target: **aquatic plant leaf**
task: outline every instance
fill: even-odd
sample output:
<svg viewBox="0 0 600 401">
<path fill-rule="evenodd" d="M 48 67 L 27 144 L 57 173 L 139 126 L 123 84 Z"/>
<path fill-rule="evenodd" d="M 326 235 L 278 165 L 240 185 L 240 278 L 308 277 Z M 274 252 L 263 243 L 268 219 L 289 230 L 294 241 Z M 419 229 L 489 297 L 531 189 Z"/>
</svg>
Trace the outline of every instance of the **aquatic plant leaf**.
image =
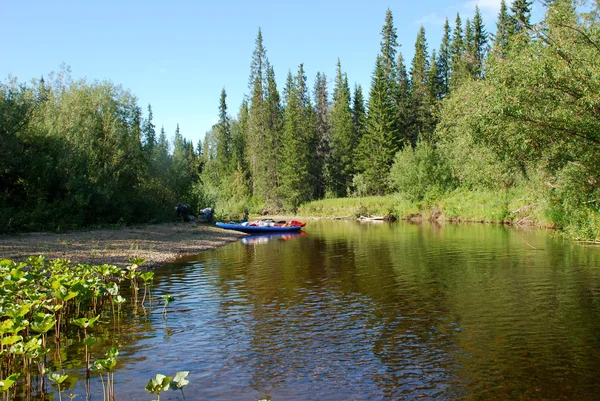
<svg viewBox="0 0 600 401">
<path fill-rule="evenodd" d="M 21 304 L 13 305 L 11 308 L 7 309 L 4 313 L 4 315 L 10 317 L 14 319 L 16 318 L 25 316 L 31 309 L 34 304 L 32 303 L 23 303 Z"/>
<path fill-rule="evenodd" d="M 177 372 L 170 384 L 170 389 L 175 390 L 180 389 L 189 384 L 189 380 L 186 379 L 189 373 L 189 371 L 180 371 L 182 372 Z"/>
<path fill-rule="evenodd" d="M 112 347 L 106 352 L 106 356 L 109 358 L 116 358 L 119 354 L 119 352 L 117 348 L 116 347 Z"/>
<path fill-rule="evenodd" d="M 55 315 L 38 313 L 35 318 L 34 322 L 30 323 L 30 328 L 35 332 L 43 334 L 54 328 L 56 322 Z"/>
<path fill-rule="evenodd" d="M 153 280 L 154 274 L 154 272 L 145 272 L 140 275 L 140 278 L 145 282 L 152 280 Z"/>
<path fill-rule="evenodd" d="M 1 341 L 1 343 L 3 346 L 8 345 L 12 345 L 18 342 L 23 340 L 23 337 L 19 335 L 13 335 L 11 336 L 3 337 Z"/>
<path fill-rule="evenodd" d="M 5 392 L 15 383 L 19 376 L 19 374 L 18 373 L 14 373 L 9 376 L 2 381 L 0 381 L 0 392 Z"/>
<path fill-rule="evenodd" d="M 167 376 L 160 374 L 156 374 L 155 377 L 150 380 L 147 384 L 145 388 L 149 393 L 154 394 L 159 394 L 162 392 L 167 390 L 172 379 L 172 376 Z"/>
<path fill-rule="evenodd" d="M 138 257 L 133 257 L 128 260 L 134 265 L 139 266 L 140 266 L 146 263 L 147 262 L 146 259 Z M 129 270 L 129 267 L 128 268 Z"/>
<path fill-rule="evenodd" d="M 66 374 L 62 375 L 59 373 L 55 372 L 48 375 L 49 380 L 57 384 L 61 384 L 69 377 Z"/>
<path fill-rule="evenodd" d="M 89 328 L 93 327 L 94 323 L 98 320 L 100 316 L 99 315 L 90 319 L 86 318 L 71 319 L 71 323 L 79 327 L 84 328 Z"/>
</svg>

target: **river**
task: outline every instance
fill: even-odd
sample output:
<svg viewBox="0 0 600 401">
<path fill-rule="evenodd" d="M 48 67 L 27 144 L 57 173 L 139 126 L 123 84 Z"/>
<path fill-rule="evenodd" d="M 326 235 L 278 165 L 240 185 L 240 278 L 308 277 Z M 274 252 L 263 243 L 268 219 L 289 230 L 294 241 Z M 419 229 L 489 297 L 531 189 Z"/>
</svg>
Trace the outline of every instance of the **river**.
<svg viewBox="0 0 600 401">
<path fill-rule="evenodd" d="M 165 293 L 176 297 L 163 314 L 158 301 L 151 312 L 123 321 L 115 389 L 118 399 L 148 400 L 144 385 L 156 373 L 172 375 L 179 371 L 191 371 L 185 393 L 187 400 L 293 400 L 512 399 L 598 399 L 600 387 L 600 248 L 565 242 L 548 231 L 489 225 L 446 225 L 398 223 L 365 223 L 323 220 L 308 222 L 305 235 L 249 238 L 155 271 L 154 299 Z M 178 393 L 168 392 L 160 399 L 178 399 Z M 65 393 L 83 391 L 81 381 Z M 93 392 L 103 394 L 97 381 L 92 382 Z"/>
</svg>

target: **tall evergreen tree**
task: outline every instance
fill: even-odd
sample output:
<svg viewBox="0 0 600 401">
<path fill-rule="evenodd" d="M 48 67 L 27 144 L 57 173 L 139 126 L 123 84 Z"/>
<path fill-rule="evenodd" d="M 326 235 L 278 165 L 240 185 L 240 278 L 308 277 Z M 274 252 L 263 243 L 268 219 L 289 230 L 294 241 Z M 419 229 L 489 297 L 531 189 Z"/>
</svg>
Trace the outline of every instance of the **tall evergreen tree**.
<svg viewBox="0 0 600 401">
<path fill-rule="evenodd" d="M 232 161 L 232 138 L 230 117 L 228 117 L 226 100 L 227 95 L 224 87 L 221 92 L 219 106 L 219 120 L 216 126 L 217 154 L 217 166 L 218 176 L 220 181 L 227 180 L 233 170 Z"/>
<path fill-rule="evenodd" d="M 144 138 L 143 149 L 150 159 L 153 154 L 156 143 L 156 135 L 155 126 L 152 121 L 153 119 L 153 115 L 152 108 L 150 104 L 148 104 L 148 118 L 144 121 L 143 130 L 142 128 Z"/>
<path fill-rule="evenodd" d="M 424 27 L 421 25 L 415 44 L 415 52 L 410 71 L 411 79 L 411 97 L 415 119 L 415 125 L 413 129 L 416 135 L 425 135 L 429 136 L 433 131 L 434 127 L 432 116 L 433 99 L 431 95 L 432 90 L 428 81 L 430 74 L 430 66 Z"/>
<path fill-rule="evenodd" d="M 395 117 L 396 118 L 394 131 L 397 135 L 394 139 L 397 146 L 401 146 L 404 139 L 403 134 L 406 130 L 406 111 L 404 107 L 405 98 L 402 93 L 399 87 L 400 82 L 398 80 L 399 69 L 400 67 L 396 58 L 397 53 L 401 61 L 401 55 L 398 50 L 399 46 L 397 40 L 397 31 L 393 23 L 393 16 L 389 7 L 386 11 L 385 21 L 381 31 L 382 39 L 380 45 L 381 64 L 383 69 L 383 72 L 388 90 L 386 91 L 390 97 L 389 101 L 396 107 L 398 112 Z"/>
<path fill-rule="evenodd" d="M 299 68 L 298 74 L 292 84 L 288 86 L 286 105 L 284 111 L 284 126 L 281 151 L 280 170 L 280 183 L 279 192 L 286 205 L 294 212 L 301 203 L 311 199 L 313 189 L 311 185 L 312 180 L 311 173 L 311 157 L 315 154 L 310 150 L 314 150 L 314 137 L 310 132 L 309 119 L 314 118 L 310 110 L 311 106 L 306 83 L 306 78 L 302 63 Z"/>
<path fill-rule="evenodd" d="M 353 155 L 356 147 L 356 137 L 353 125 L 352 114 L 350 107 L 350 90 L 347 84 L 347 79 L 342 72 L 341 63 L 338 59 L 333 97 L 333 103 L 331 111 L 330 146 L 330 153 L 327 166 L 327 187 L 330 194 L 337 197 L 341 197 L 346 196 L 348 188 L 350 188 L 355 168 Z M 388 91 L 388 101 L 392 101 Z M 382 66 L 382 75 L 384 74 Z"/>
<path fill-rule="evenodd" d="M 280 96 L 277 87 L 275 75 L 273 67 L 267 62 L 267 73 L 266 78 L 267 88 L 265 96 L 266 116 L 267 120 L 266 125 L 266 135 L 264 147 L 265 153 L 265 160 L 266 186 L 264 187 L 266 198 L 273 206 L 279 206 L 279 204 L 277 188 L 279 184 L 279 152 L 278 150 L 281 146 L 281 138 L 283 126 L 283 113 Z"/>
<path fill-rule="evenodd" d="M 313 196 L 315 198 L 321 198 L 325 196 L 325 183 L 324 179 L 325 171 L 324 171 L 329 151 L 329 133 L 330 129 L 329 106 L 329 100 L 326 75 L 318 72 L 315 79 L 314 89 L 315 109 L 315 116 L 316 120 L 315 125 L 317 140 L 315 172 L 316 183 Z"/>
<path fill-rule="evenodd" d="M 381 32 L 382 37 L 381 46 L 382 67 L 385 75 L 390 84 L 390 88 L 393 92 L 393 87 L 396 82 L 396 55 L 398 46 L 397 39 L 397 31 L 393 24 L 393 16 L 391 10 L 388 8 L 386 12 L 385 22 Z"/>
<path fill-rule="evenodd" d="M 450 78 L 451 90 L 458 87 L 469 74 L 467 69 L 466 60 L 466 47 L 461 18 L 459 13 L 457 13 L 454 30 L 453 32 L 451 46 L 451 60 L 450 64 L 451 68 L 451 74 Z"/>
<path fill-rule="evenodd" d="M 401 52 L 399 52 L 397 62 L 397 88 L 395 104 L 396 116 L 396 128 L 397 132 L 394 138 L 394 146 L 399 149 L 416 143 L 416 136 L 412 130 L 414 126 L 414 116 L 411 98 L 411 86 L 409 76 Z"/>
<path fill-rule="evenodd" d="M 472 22 L 473 39 L 472 40 L 472 67 L 471 69 L 475 78 L 480 80 L 484 75 L 484 62 L 486 55 L 488 44 L 488 33 L 486 32 L 482 17 L 478 6 L 476 5 L 474 18 Z"/>
<path fill-rule="evenodd" d="M 235 170 L 239 168 L 245 171 L 247 170 L 246 157 L 245 159 L 246 140 L 248 133 L 248 128 L 249 112 L 248 103 L 245 99 L 242 103 L 238 116 L 238 122 L 235 130 L 232 130 L 232 162 Z"/>
<path fill-rule="evenodd" d="M 450 27 L 448 18 L 446 18 L 443 30 L 443 35 L 437 60 L 437 68 L 439 75 L 439 80 L 441 84 L 441 97 L 445 97 L 449 93 L 450 87 L 450 64 L 451 60 L 450 37 Z"/>
<path fill-rule="evenodd" d="M 389 89 L 382 64 L 381 55 L 377 59 L 370 92 L 367 123 L 367 131 L 361 139 L 357 152 L 357 157 L 359 165 L 359 169 L 366 193 L 377 194 L 384 194 L 387 189 L 387 177 L 397 149 L 394 139 L 396 135 L 396 125 L 394 105 L 390 100 Z"/>
<path fill-rule="evenodd" d="M 365 100 L 363 94 L 361 85 L 355 85 L 354 92 L 352 99 L 353 103 L 352 110 L 352 116 L 356 145 L 358 146 L 362 137 L 365 133 L 367 128 L 367 114 L 365 106 Z"/>
<path fill-rule="evenodd" d="M 532 0 L 514 0 L 510 8 L 511 11 L 509 19 L 509 35 L 512 36 L 526 31 L 531 25 L 531 12 Z"/>
<path fill-rule="evenodd" d="M 494 45 L 493 43 L 494 54 L 498 57 L 503 57 L 508 45 L 509 34 L 510 26 L 510 19 L 507 8 L 505 0 L 501 0 L 501 4 L 497 22 L 496 27 L 496 33 L 494 37 Z"/>
<path fill-rule="evenodd" d="M 251 174 L 252 180 L 252 195 L 259 200 L 264 202 L 270 197 L 270 193 L 273 186 L 269 179 L 269 167 L 271 155 L 269 132 L 269 122 L 271 117 L 265 101 L 267 81 L 266 76 L 269 67 L 266 55 L 266 50 L 263 45 L 262 31 L 259 29 L 255 43 L 255 48 L 251 65 L 250 81 L 251 93 L 251 102 L 249 110 L 247 152 L 246 153 Z"/>
<path fill-rule="evenodd" d="M 435 49 L 433 49 L 429 64 L 430 68 L 429 67 L 427 82 L 429 90 L 429 97 L 435 101 L 442 99 L 443 95 L 443 86 L 442 82 L 438 68 L 439 64 L 438 58 Z"/>
</svg>

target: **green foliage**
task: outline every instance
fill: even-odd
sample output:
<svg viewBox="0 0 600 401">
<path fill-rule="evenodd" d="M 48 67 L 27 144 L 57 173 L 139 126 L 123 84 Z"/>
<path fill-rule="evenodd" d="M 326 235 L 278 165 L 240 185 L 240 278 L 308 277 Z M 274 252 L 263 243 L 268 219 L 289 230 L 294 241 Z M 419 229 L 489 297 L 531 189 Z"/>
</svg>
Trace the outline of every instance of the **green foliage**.
<svg viewBox="0 0 600 401">
<path fill-rule="evenodd" d="M 110 82 L 73 81 L 67 70 L 52 76 L 48 84 L 41 79 L 37 87 L 28 87 L 13 81 L 0 85 L 0 150 L 5 155 L 0 162 L 0 179 L 3 183 L 0 193 L 0 231 L 5 232 L 49 229 L 56 230 L 101 225 L 164 220 L 171 216 L 172 206 L 186 196 L 189 185 L 197 179 L 195 161 L 188 156 L 191 147 L 187 146 L 183 155 L 176 155 L 172 164 L 168 149 L 168 143 L 163 135 L 156 141 L 151 106 L 148 107 L 149 117 L 142 125 L 140 109 L 131 93 Z"/>
<path fill-rule="evenodd" d="M 432 146 L 429 142 L 423 141 L 419 141 L 414 149 L 411 147 L 406 147 L 396 154 L 394 163 L 390 171 L 390 186 L 409 200 L 415 202 L 423 200 L 427 195 L 431 196 L 437 194 L 442 194 L 454 187 L 454 180 L 451 171 L 446 162 L 437 149 Z"/>
</svg>

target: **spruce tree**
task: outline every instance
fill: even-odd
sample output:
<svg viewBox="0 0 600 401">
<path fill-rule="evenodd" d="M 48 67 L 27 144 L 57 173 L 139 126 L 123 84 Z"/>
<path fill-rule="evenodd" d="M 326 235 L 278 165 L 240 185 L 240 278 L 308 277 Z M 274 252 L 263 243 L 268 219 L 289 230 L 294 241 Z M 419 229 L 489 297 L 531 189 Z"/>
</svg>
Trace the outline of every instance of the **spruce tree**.
<svg viewBox="0 0 600 401">
<path fill-rule="evenodd" d="M 301 63 L 298 74 L 293 82 L 288 81 L 286 95 L 286 104 L 284 110 L 284 125 L 282 139 L 280 167 L 280 180 L 279 193 L 285 204 L 293 213 L 302 202 L 310 200 L 312 195 L 311 158 L 314 153 L 310 151 L 314 149 L 314 137 L 310 134 L 311 129 L 309 119 L 314 118 L 311 112 L 310 100 L 308 94 L 303 66 Z"/>
<path fill-rule="evenodd" d="M 330 129 L 329 108 L 329 101 L 326 75 L 318 72 L 315 79 L 314 89 L 315 109 L 315 127 L 317 139 L 317 144 L 315 162 L 315 172 L 316 184 L 314 190 L 313 197 L 318 199 L 325 196 L 325 190 L 324 171 L 329 151 L 329 133 Z"/>
<path fill-rule="evenodd" d="M 238 122 L 235 130 L 232 130 L 232 163 L 234 170 L 237 169 L 247 170 L 246 157 L 245 158 L 246 141 L 248 133 L 248 128 L 249 112 L 247 99 L 242 102 L 238 116 Z"/>
<path fill-rule="evenodd" d="M 437 68 L 439 75 L 439 80 L 441 84 L 441 97 L 445 97 L 449 93 L 450 87 L 450 64 L 451 60 L 450 37 L 450 27 L 448 18 L 446 18 L 443 30 L 443 35 L 437 60 Z"/>
<path fill-rule="evenodd" d="M 399 47 L 397 40 L 397 31 L 393 23 L 393 16 L 389 7 L 386 11 L 385 22 L 381 32 L 382 39 L 380 45 L 381 62 L 386 83 L 388 90 L 386 91 L 390 97 L 389 101 L 397 107 L 398 111 L 396 118 L 394 131 L 398 134 L 394 139 L 397 146 L 401 146 L 404 139 L 401 135 L 405 130 L 405 121 L 406 117 L 403 103 L 405 100 L 399 86 L 398 78 L 399 68 L 396 57 L 397 53 L 401 59 L 398 49 Z"/>
<path fill-rule="evenodd" d="M 227 108 L 226 99 L 227 95 L 224 87 L 221 92 L 219 106 L 219 120 L 216 126 L 217 154 L 217 169 L 219 180 L 223 181 L 228 179 L 233 170 L 232 167 L 231 157 L 232 151 L 232 139 L 230 118 L 227 113 Z"/>
<path fill-rule="evenodd" d="M 531 10 L 532 0 L 514 0 L 510 8 L 511 12 L 509 18 L 509 36 L 513 36 L 526 31 L 531 25 L 530 19 L 531 17 Z"/>
<path fill-rule="evenodd" d="M 450 49 L 451 56 L 450 65 L 451 73 L 450 80 L 451 90 L 456 89 L 468 75 L 466 64 L 466 48 L 463 33 L 462 23 L 459 12 L 457 14 Z"/>
<path fill-rule="evenodd" d="M 268 61 L 266 55 L 266 50 L 263 45 L 262 31 L 259 29 L 255 43 L 255 48 L 251 65 L 250 81 L 251 93 L 251 101 L 249 111 L 247 149 L 246 154 L 252 178 L 252 195 L 258 200 L 264 202 L 270 197 L 270 193 L 273 186 L 269 179 L 269 165 L 271 156 L 270 152 L 269 127 L 270 115 L 265 101 L 267 80 L 266 75 L 269 68 Z"/>
<path fill-rule="evenodd" d="M 283 127 L 283 113 L 280 96 L 278 91 L 273 67 L 267 62 L 267 73 L 266 78 L 267 88 L 265 96 L 266 130 L 266 134 L 264 146 L 265 155 L 266 179 L 265 193 L 267 202 L 276 207 L 279 207 L 277 187 L 279 184 L 279 165 L 279 149 L 281 146 L 281 134 Z"/>
<path fill-rule="evenodd" d="M 466 70 L 471 77 L 475 76 L 474 71 L 475 49 L 473 27 L 470 19 L 468 17 L 465 23 L 465 35 L 464 39 L 465 51 L 465 56 L 464 58 Z"/>
<path fill-rule="evenodd" d="M 352 113 L 350 107 L 350 90 L 347 84 L 347 79 L 342 72 L 341 63 L 338 59 L 333 97 L 333 103 L 331 111 L 330 144 L 330 153 L 326 170 L 327 188 L 328 192 L 333 196 L 340 197 L 346 196 L 348 188 L 351 188 L 352 178 L 355 171 L 354 158 L 353 157 L 357 142 L 353 124 Z"/>
<path fill-rule="evenodd" d="M 395 142 L 396 130 L 395 107 L 391 100 L 381 56 L 377 58 L 370 92 L 367 123 L 367 130 L 361 139 L 357 152 L 357 160 L 362 179 L 367 193 L 374 194 L 383 194 L 388 190 L 387 177 L 397 149 Z"/>
<path fill-rule="evenodd" d="M 393 86 L 396 84 L 396 55 L 398 46 L 396 29 L 393 24 L 393 16 L 391 10 L 388 8 L 386 12 L 385 22 L 381 32 L 382 38 L 381 45 L 382 67 L 384 71 L 384 74 L 387 78 L 390 84 L 390 89 L 394 90 Z"/>
<path fill-rule="evenodd" d="M 484 62 L 488 45 L 488 33 L 486 32 L 482 17 L 478 6 L 476 5 L 474 18 L 472 22 L 473 39 L 472 40 L 472 71 L 475 78 L 480 80 L 484 75 Z"/>
<path fill-rule="evenodd" d="M 394 146 L 400 150 L 405 146 L 415 145 L 416 141 L 416 135 L 412 130 L 414 126 L 414 116 L 411 97 L 411 88 L 409 76 L 401 53 L 399 51 L 397 62 L 397 88 L 395 104 L 396 116 L 396 128 L 397 132 L 394 139 Z"/>
<path fill-rule="evenodd" d="M 354 131 L 356 145 L 358 146 L 363 135 L 365 134 L 367 126 L 367 114 L 365 106 L 365 102 L 361 85 L 355 85 L 354 94 L 352 98 L 353 102 L 352 111 L 352 116 Z"/>
<path fill-rule="evenodd" d="M 431 56 L 429 64 L 430 68 L 428 73 L 427 84 L 428 82 L 429 94 L 430 98 L 436 101 L 442 99 L 443 95 L 443 86 L 442 82 L 438 68 L 439 64 L 438 57 L 434 48 Z"/>
<path fill-rule="evenodd" d="M 428 81 L 430 73 L 430 66 L 424 27 L 421 25 L 415 44 L 415 54 L 411 66 L 410 74 L 411 76 L 411 97 L 415 119 L 415 124 L 413 131 L 418 135 L 425 135 L 429 136 L 433 131 L 434 125 L 432 117 L 432 110 L 433 100 L 431 93 L 430 85 Z"/>
<path fill-rule="evenodd" d="M 144 137 L 144 142 L 143 149 L 149 159 L 151 159 L 153 155 L 156 144 L 156 135 L 155 126 L 152 121 L 153 119 L 153 115 L 152 108 L 150 104 L 148 104 L 148 117 L 145 121 L 142 129 Z"/>
<path fill-rule="evenodd" d="M 502 58 L 508 46 L 510 18 L 508 12 L 505 0 L 501 0 L 501 4 L 496 27 L 496 33 L 494 37 L 494 42 L 493 46 L 494 54 L 498 57 Z"/>
</svg>

